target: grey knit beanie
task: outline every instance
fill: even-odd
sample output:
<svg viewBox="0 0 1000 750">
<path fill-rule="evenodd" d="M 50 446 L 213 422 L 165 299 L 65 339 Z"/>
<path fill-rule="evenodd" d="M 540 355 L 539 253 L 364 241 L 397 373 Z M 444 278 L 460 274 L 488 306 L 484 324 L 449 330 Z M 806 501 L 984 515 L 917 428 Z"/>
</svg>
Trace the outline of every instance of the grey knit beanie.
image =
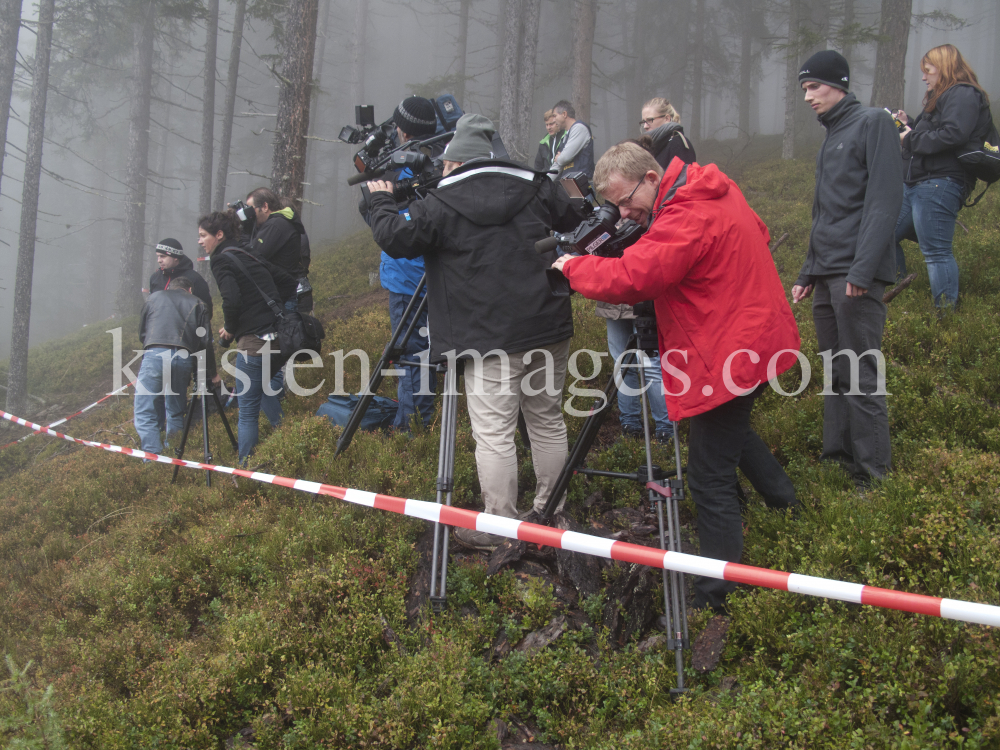
<svg viewBox="0 0 1000 750">
<path fill-rule="evenodd" d="M 458 162 L 465 162 L 479 158 L 493 158 L 492 139 L 495 132 L 495 127 L 491 120 L 480 114 L 465 114 L 459 120 L 456 127 L 455 134 L 442 155 L 443 160 Z"/>
<path fill-rule="evenodd" d="M 393 121 L 407 136 L 418 138 L 434 135 L 437 127 L 437 118 L 433 103 L 424 97 L 412 96 L 403 100 L 397 107 L 394 113 Z"/>
</svg>

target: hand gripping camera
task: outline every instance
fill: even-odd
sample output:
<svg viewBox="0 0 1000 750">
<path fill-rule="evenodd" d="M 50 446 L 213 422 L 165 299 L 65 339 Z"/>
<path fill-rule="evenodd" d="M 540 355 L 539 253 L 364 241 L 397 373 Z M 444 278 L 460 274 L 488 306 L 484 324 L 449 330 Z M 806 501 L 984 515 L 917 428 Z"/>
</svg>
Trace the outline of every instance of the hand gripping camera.
<svg viewBox="0 0 1000 750">
<path fill-rule="evenodd" d="M 599 205 L 587 178 L 584 172 L 572 172 L 560 181 L 573 201 L 580 201 L 593 207 L 593 213 L 573 231 L 565 234 L 557 234 L 536 242 L 535 249 L 541 254 L 560 248 L 566 253 L 575 255 L 592 254 L 602 257 L 621 257 L 626 249 L 638 241 L 646 229 L 631 220 L 622 221 L 617 205 L 609 204 Z M 569 284 L 561 272 L 550 268 L 545 271 L 550 288 L 555 296 L 568 296 L 572 293 Z"/>
</svg>

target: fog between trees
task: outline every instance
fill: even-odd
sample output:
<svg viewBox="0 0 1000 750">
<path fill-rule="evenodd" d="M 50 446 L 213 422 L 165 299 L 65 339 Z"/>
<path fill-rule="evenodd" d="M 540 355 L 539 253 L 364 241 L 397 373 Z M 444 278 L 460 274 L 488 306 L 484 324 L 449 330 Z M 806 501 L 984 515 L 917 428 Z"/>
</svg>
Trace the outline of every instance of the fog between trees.
<svg viewBox="0 0 1000 750">
<path fill-rule="evenodd" d="M 637 135 L 642 102 L 663 95 L 680 110 L 686 132 L 697 145 L 727 140 L 730 154 L 751 144 L 763 157 L 811 158 L 822 134 L 793 81 L 800 62 L 817 49 L 839 48 L 852 62 L 852 89 L 864 103 L 919 112 L 923 90 L 918 63 L 925 50 L 948 41 L 959 47 L 992 97 L 1000 100 L 1000 16 L 996 0 L 681 0 L 283 0 L 54 0 L 50 47 L 44 15 L 52 1 L 0 0 L 0 108 L 13 73 L 0 194 L 0 286 L 5 287 L 0 315 L 0 357 L 10 356 L 13 318 L 28 323 L 28 287 L 23 281 L 30 268 L 30 338 L 20 336 L 22 348 L 94 323 L 107 327 L 111 315 L 136 312 L 155 261 L 154 244 L 167 236 L 179 239 L 189 257 L 198 257 L 196 218 L 208 208 L 218 208 L 262 184 L 303 198 L 303 217 L 314 247 L 364 226 L 357 213 L 355 191 L 345 185 L 355 147 L 335 140 L 343 124 L 353 124 L 355 103 L 373 104 L 380 123 L 406 95 L 456 94 L 466 111 L 484 113 L 498 124 L 508 149 L 530 161 L 544 131 L 541 114 L 561 97 L 575 101 L 579 118 L 591 123 L 598 155 L 618 140 Z M 44 113 L 37 210 L 32 205 L 32 140 L 28 135 L 33 106 L 37 129 Z M 22 257 L 22 294 L 14 301 L 19 245 Z M 47 86 L 37 86 L 49 51 Z M 231 141 L 226 135 L 227 112 L 232 112 Z"/>
</svg>

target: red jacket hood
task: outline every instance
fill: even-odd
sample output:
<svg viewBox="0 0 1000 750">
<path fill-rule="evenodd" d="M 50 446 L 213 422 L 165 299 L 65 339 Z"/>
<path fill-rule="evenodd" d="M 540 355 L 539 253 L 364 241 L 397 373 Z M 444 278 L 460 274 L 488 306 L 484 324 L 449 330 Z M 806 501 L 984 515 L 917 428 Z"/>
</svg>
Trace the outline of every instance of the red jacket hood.
<svg viewBox="0 0 1000 750">
<path fill-rule="evenodd" d="M 644 300 L 654 300 L 658 325 L 664 388 L 669 415 L 674 420 L 709 411 L 795 364 L 795 356 L 782 350 L 799 350 L 800 342 L 797 327 L 769 250 L 767 228 L 747 204 L 739 188 L 714 165 L 688 164 L 685 183 L 678 188 L 669 202 L 663 203 L 685 165 L 676 158 L 663 176 L 649 231 L 620 258 L 578 257 L 566 263 L 563 270 L 573 288 L 588 298 L 614 303 L 634 304 Z"/>
</svg>

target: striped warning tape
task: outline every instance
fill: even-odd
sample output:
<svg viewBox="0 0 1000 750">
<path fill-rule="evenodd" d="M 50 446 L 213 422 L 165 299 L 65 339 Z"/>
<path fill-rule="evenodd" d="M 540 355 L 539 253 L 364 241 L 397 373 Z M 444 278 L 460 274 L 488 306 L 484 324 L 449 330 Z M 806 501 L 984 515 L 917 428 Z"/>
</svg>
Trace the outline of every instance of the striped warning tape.
<svg viewBox="0 0 1000 750">
<path fill-rule="evenodd" d="M 134 381 L 127 384 L 121 388 L 108 394 L 97 401 L 85 407 L 74 413 L 47 425 L 46 428 L 51 428 L 65 423 L 99 405 L 114 396 L 118 395 L 130 387 L 134 385 Z M 27 440 L 40 432 L 35 431 L 15 441 L 9 443 L 0 447 L 0 451 Z"/>
<path fill-rule="evenodd" d="M 615 560 L 807 595 L 992 626 L 1000 626 L 1000 607 L 991 605 L 896 591 L 865 585 L 779 571 L 662 550 L 570 531 L 561 530 L 517 520 L 425 501 L 401 498 L 303 480 L 174 458 L 129 448 L 78 439 L 1 411 L 0 416 L 7 420 L 67 441 L 112 452 L 193 469 L 214 471 L 310 493 L 333 497 L 355 504 L 396 513 L 450 526 L 456 526 L 537 544 Z"/>
</svg>

